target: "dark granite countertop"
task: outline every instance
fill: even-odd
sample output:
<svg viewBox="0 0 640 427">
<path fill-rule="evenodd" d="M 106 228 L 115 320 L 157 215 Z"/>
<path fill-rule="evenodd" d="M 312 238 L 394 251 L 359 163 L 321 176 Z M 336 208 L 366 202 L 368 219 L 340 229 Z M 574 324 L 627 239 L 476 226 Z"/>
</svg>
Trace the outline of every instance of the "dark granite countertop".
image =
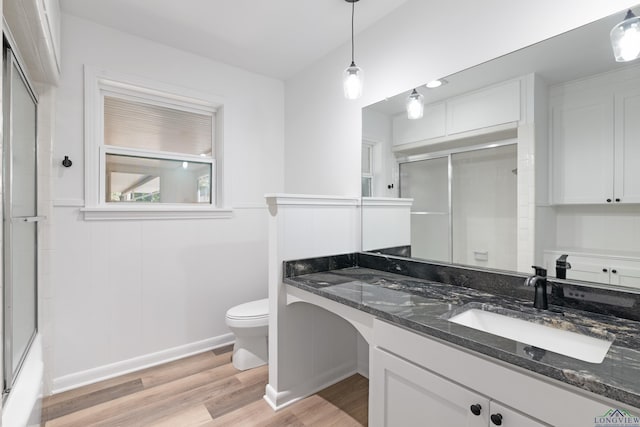
<svg viewBox="0 0 640 427">
<path fill-rule="evenodd" d="M 304 264 L 286 266 L 285 283 L 371 314 L 377 317 L 426 335 L 431 336 L 603 396 L 640 408 L 640 321 L 580 310 L 567 306 L 550 305 L 550 310 L 541 312 L 532 307 L 532 300 L 506 294 L 497 294 L 494 287 L 490 291 L 432 281 L 359 266 L 344 268 L 339 261 L 326 270 L 307 274 L 303 271 L 291 272 Z M 598 364 L 586 362 L 447 321 L 451 316 L 464 310 L 459 309 L 468 303 L 473 307 L 511 315 L 515 312 L 520 318 L 597 337 L 607 337 L 614 340 L 603 362 Z"/>
</svg>

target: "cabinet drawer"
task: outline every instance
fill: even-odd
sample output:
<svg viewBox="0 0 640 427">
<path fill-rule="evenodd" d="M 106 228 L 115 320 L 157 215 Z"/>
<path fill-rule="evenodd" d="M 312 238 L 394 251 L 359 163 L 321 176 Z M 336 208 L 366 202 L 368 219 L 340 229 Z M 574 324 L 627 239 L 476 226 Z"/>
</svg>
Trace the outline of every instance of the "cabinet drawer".
<svg viewBox="0 0 640 427">
<path fill-rule="evenodd" d="M 599 262 L 596 260 L 590 262 L 569 260 L 571 267 L 566 273 L 566 278 L 569 280 L 575 280 L 595 282 L 605 283 L 609 283 L 610 278 L 608 266 L 601 261 Z M 555 269 L 555 263 L 553 268 Z"/>
</svg>

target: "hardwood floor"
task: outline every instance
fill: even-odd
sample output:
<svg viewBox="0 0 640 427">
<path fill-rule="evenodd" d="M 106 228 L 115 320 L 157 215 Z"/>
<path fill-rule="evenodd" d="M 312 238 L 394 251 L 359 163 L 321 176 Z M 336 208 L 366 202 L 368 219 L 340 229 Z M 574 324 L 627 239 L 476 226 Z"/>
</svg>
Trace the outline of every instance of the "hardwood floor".
<svg viewBox="0 0 640 427">
<path fill-rule="evenodd" d="M 231 347 L 229 346 L 97 383 L 46 398 L 43 404 L 43 423 L 46 427 L 129 426 L 182 427 L 252 426 L 367 426 L 368 406 L 368 380 L 358 374 L 350 377 L 278 412 L 274 412 L 262 398 L 268 379 L 268 370 L 265 366 L 246 371 L 237 371 L 231 364 Z"/>
</svg>

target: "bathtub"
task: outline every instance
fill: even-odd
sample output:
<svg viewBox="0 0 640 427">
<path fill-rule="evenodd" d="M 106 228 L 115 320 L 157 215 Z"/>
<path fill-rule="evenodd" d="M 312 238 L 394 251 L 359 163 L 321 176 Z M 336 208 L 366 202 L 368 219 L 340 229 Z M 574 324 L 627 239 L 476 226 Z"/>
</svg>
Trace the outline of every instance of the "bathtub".
<svg viewBox="0 0 640 427">
<path fill-rule="evenodd" d="M 43 374 L 44 368 L 41 336 L 37 334 L 32 344 L 26 359 L 10 393 L 2 408 L 2 427 L 11 427 L 40 426 L 41 420 L 41 408 L 43 389 Z"/>
</svg>

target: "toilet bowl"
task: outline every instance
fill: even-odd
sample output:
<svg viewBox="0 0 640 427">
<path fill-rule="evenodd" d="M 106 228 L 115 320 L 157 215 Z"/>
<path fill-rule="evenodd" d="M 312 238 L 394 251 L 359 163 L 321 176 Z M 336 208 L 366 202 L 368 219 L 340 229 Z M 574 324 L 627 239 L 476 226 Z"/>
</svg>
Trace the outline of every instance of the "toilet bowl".
<svg viewBox="0 0 640 427">
<path fill-rule="evenodd" d="M 245 370 L 260 366 L 268 363 L 268 346 L 267 341 L 269 312 L 268 303 L 268 299 L 262 299 L 238 305 L 229 309 L 226 314 L 226 324 L 236 337 L 233 352 L 232 364 L 235 368 L 241 370 Z"/>
</svg>

